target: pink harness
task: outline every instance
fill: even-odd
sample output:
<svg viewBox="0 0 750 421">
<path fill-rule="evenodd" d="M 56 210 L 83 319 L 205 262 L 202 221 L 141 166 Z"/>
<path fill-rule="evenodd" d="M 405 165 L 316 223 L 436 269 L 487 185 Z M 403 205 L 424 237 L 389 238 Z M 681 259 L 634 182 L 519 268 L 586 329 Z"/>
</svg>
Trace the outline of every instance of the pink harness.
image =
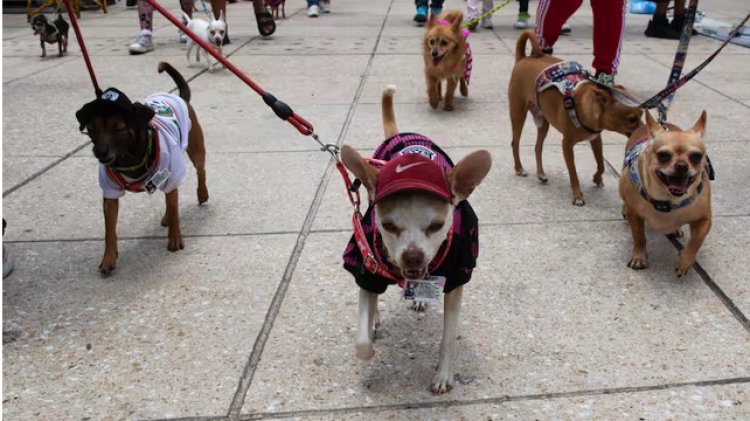
<svg viewBox="0 0 750 421">
<path fill-rule="evenodd" d="M 463 79 L 469 86 L 470 80 L 473 61 L 472 53 L 470 45 L 467 39 L 470 33 L 470 32 L 467 28 L 462 29 L 462 34 L 466 42 L 466 61 Z M 445 26 L 451 25 L 451 22 L 445 19 L 438 19 L 436 22 L 438 25 Z M 450 70 L 454 71 L 457 70 L 455 67 Z"/>
</svg>

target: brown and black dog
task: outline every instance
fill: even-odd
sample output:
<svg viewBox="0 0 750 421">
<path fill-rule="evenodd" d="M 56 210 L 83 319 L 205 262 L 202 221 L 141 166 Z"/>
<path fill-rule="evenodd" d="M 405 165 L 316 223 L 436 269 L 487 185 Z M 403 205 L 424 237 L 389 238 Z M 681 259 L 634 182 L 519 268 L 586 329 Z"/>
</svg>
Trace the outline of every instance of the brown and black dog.
<svg viewBox="0 0 750 421">
<path fill-rule="evenodd" d="M 34 16 L 31 21 L 31 25 L 35 35 L 39 35 L 42 52 L 41 57 L 46 57 L 46 52 L 45 43 L 58 44 L 58 56 L 61 57 L 67 52 L 69 25 L 59 14 L 56 20 L 50 23 L 44 15 L 40 14 Z"/>
<path fill-rule="evenodd" d="M 93 144 L 93 153 L 99 161 L 99 182 L 104 195 L 105 239 L 105 250 L 99 269 L 101 275 L 108 275 L 115 269 L 118 256 L 116 229 L 120 197 L 127 191 L 136 192 L 162 190 L 166 195 L 166 212 L 161 224 L 168 227 L 168 249 L 173 252 L 184 248 L 179 222 L 178 187 L 184 180 L 187 174 L 186 165 L 183 152 L 186 151 L 196 170 L 198 179 L 197 197 L 200 205 L 208 200 L 205 169 L 205 149 L 203 133 L 194 110 L 190 104 L 190 89 L 182 75 L 169 64 L 163 62 L 158 65 L 159 73 L 166 71 L 174 80 L 179 90 L 179 96 L 163 93 L 154 94 L 145 99 L 145 104 L 133 103 L 121 92 L 113 88 L 106 89 L 96 100 L 84 105 L 76 114 L 81 130 L 88 134 Z"/>
<path fill-rule="evenodd" d="M 538 179 L 545 184 L 548 180 L 542 165 L 542 146 L 548 132 L 550 124 L 563 134 L 562 145 L 565 162 L 568 170 L 573 197 L 572 203 L 577 206 L 584 206 L 584 201 L 577 175 L 574 158 L 574 145 L 579 142 L 590 140 L 597 165 L 597 170 L 592 179 L 597 186 L 603 186 L 602 176 L 605 168 L 603 157 L 601 131 L 606 130 L 615 131 L 628 136 L 643 124 L 641 118 L 642 110 L 636 106 L 623 104 L 618 99 L 619 95 L 629 96 L 622 86 L 607 87 L 591 82 L 585 81 L 576 86 L 573 106 L 580 128 L 571 119 L 570 113 L 564 106 L 564 95 L 557 89 L 545 89 L 538 93 L 537 86 L 538 78 L 544 71 L 562 60 L 553 56 L 544 54 L 532 30 L 522 32 L 516 44 L 516 63 L 511 75 L 508 91 L 510 115 L 513 135 L 512 143 L 515 171 L 518 176 L 527 176 L 521 164 L 519 149 L 521 133 L 528 112 L 532 113 L 538 129 L 535 149 Z M 525 55 L 526 40 L 531 40 L 532 53 L 529 57 Z"/>
</svg>

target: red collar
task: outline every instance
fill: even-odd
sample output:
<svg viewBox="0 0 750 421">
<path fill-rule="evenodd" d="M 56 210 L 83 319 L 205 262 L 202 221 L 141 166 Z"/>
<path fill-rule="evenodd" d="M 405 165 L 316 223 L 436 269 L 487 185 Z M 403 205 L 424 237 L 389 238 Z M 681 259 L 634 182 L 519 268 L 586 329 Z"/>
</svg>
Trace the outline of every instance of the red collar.
<svg viewBox="0 0 750 421">
<path fill-rule="evenodd" d="M 359 211 L 355 211 L 352 220 L 355 240 L 362 256 L 363 265 L 369 272 L 393 281 L 403 288 L 404 280 L 400 270 L 393 265 L 386 259 L 382 258 L 381 247 L 382 240 L 378 234 L 376 224 L 373 229 L 373 239 L 374 247 L 371 248 L 368 242 L 362 226 L 362 216 Z M 428 273 L 433 271 L 441 265 L 445 259 L 450 249 L 453 235 L 453 227 L 451 226 L 446 239 L 441 246 L 428 268 Z"/>
<path fill-rule="evenodd" d="M 144 186 L 149 176 L 154 174 L 158 170 L 160 161 L 160 145 L 158 133 L 158 129 L 152 126 L 151 128 L 153 147 L 155 156 L 153 162 L 143 176 L 136 180 L 128 182 L 121 173 L 115 170 L 108 165 L 104 165 L 108 176 L 122 189 L 132 192 L 142 192 L 146 190 Z"/>
</svg>

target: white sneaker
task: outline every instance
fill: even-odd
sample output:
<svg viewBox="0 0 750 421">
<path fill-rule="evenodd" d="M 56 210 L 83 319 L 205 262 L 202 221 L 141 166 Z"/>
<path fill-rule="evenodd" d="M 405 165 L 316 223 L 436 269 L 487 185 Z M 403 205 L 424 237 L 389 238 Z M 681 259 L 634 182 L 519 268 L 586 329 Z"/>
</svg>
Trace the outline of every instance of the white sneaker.
<svg viewBox="0 0 750 421">
<path fill-rule="evenodd" d="M 13 260 L 8 253 L 4 245 L 3 245 L 2 249 L 3 253 L 3 260 L 2 264 L 3 274 L 3 278 L 7 277 L 13 270 L 14 266 L 13 264 Z"/>
<path fill-rule="evenodd" d="M 513 27 L 520 30 L 527 29 L 532 27 L 533 26 L 529 24 L 530 15 L 526 12 L 524 13 L 519 13 L 517 20 L 514 24 Z"/>
<path fill-rule="evenodd" d="M 188 40 L 188 38 L 186 34 L 181 32 L 179 34 L 179 42 L 182 44 L 186 44 Z"/>
<path fill-rule="evenodd" d="M 562 25 L 561 32 L 564 34 L 570 34 L 572 30 L 572 28 L 570 24 L 566 22 Z"/>
<path fill-rule="evenodd" d="M 143 30 L 140 35 L 136 38 L 135 42 L 129 46 L 129 51 L 131 55 L 143 54 L 154 50 L 151 31 Z"/>
<path fill-rule="evenodd" d="M 331 12 L 330 1 L 321 1 L 319 4 L 320 12 L 325 13 L 329 13 Z"/>
<path fill-rule="evenodd" d="M 319 17 L 320 11 L 320 7 L 317 5 L 313 5 L 308 8 L 307 13 L 308 17 L 315 18 Z"/>
<path fill-rule="evenodd" d="M 490 17 L 487 17 L 481 20 L 480 26 L 481 28 L 492 29 L 494 28 L 494 26 L 491 19 L 491 15 Z"/>
</svg>

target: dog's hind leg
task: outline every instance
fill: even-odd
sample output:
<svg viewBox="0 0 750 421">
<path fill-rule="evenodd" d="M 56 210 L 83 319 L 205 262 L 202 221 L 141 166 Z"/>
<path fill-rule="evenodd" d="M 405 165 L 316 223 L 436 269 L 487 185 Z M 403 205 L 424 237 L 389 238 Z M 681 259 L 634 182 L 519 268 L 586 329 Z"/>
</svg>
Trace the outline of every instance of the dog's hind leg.
<svg viewBox="0 0 750 421">
<path fill-rule="evenodd" d="M 459 88 L 460 90 L 460 92 L 463 97 L 467 97 L 468 95 L 468 86 L 465 79 L 462 76 L 459 80 L 460 84 Z"/>
<path fill-rule="evenodd" d="M 526 105 L 515 104 L 509 94 L 509 107 L 512 132 L 512 143 L 511 143 L 514 162 L 514 168 L 516 175 L 524 177 L 528 175 L 523 168 L 520 157 L 520 150 L 519 152 L 521 135 L 528 111 Z"/>
<path fill-rule="evenodd" d="M 573 196 L 573 205 L 578 206 L 584 206 L 585 204 L 579 181 L 575 164 L 574 151 L 575 142 L 569 136 L 564 135 L 562 142 L 563 154 L 569 175 L 570 183 Z"/>
<path fill-rule="evenodd" d="M 204 138 L 202 128 L 198 120 L 195 112 L 191 105 L 188 105 L 189 115 L 192 123 L 189 135 L 189 140 L 187 152 L 196 170 L 198 184 L 197 192 L 198 204 L 204 204 L 209 198 L 206 182 L 205 161 L 206 154 Z"/>
<path fill-rule="evenodd" d="M 462 300 L 463 285 L 444 295 L 444 330 L 440 350 L 437 372 L 432 381 L 430 388 L 433 393 L 438 394 L 442 394 L 450 391 L 453 387 L 453 373 L 451 367 L 453 356 L 455 352 L 455 345 L 458 334 L 458 324 Z"/>
<path fill-rule="evenodd" d="M 590 141 L 593 152 L 597 166 L 597 170 L 593 177 L 593 181 L 597 187 L 604 187 L 602 176 L 605 170 L 603 156 L 603 152 L 602 139 L 600 134 L 597 135 Z"/>
<path fill-rule="evenodd" d="M 543 144 L 549 129 L 549 123 L 542 115 L 533 114 L 537 127 L 537 136 L 535 148 L 535 153 L 538 179 L 543 183 L 547 183 L 548 179 L 543 168 L 542 157 Z"/>
<path fill-rule="evenodd" d="M 356 354 L 357 358 L 368 360 L 374 356 L 373 340 L 373 326 L 377 315 L 379 320 L 377 305 L 377 294 L 360 288 L 359 301 L 359 314 L 355 344 Z"/>
</svg>

